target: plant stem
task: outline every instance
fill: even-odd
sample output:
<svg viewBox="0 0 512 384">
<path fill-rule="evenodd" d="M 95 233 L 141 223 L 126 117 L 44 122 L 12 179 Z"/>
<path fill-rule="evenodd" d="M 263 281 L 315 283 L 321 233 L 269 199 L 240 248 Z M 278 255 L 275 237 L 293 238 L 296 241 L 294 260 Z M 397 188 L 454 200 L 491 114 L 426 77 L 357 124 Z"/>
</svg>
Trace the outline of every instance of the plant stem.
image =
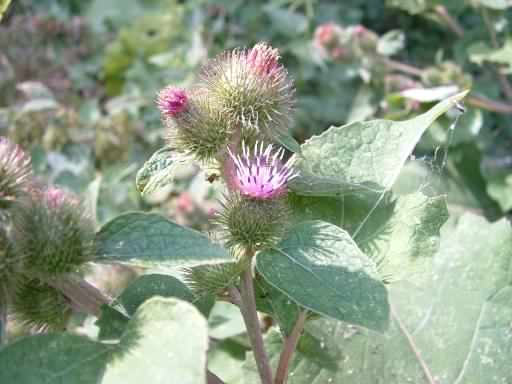
<svg viewBox="0 0 512 384">
<path fill-rule="evenodd" d="M 482 7 L 482 17 L 484 21 L 485 25 L 490 37 L 492 47 L 495 49 L 499 49 L 499 45 L 496 33 L 490 19 L 488 10 L 484 7 Z M 502 69 L 498 66 L 495 66 L 498 79 L 500 83 L 503 92 L 505 96 L 508 101 L 512 101 L 512 86 L 508 80 L 507 75 L 503 73 Z"/>
<path fill-rule="evenodd" d="M 112 298 L 108 297 L 95 287 L 82 278 L 77 279 L 72 277 L 65 277 L 48 281 L 49 284 L 60 291 L 71 301 L 73 306 L 79 311 L 99 317 L 101 313 L 101 306 L 105 304 L 111 306 L 113 302 Z"/>
<path fill-rule="evenodd" d="M 212 371 L 207 370 L 207 384 L 225 384 L 220 378 L 211 372 Z"/>
<path fill-rule="evenodd" d="M 406 338 L 414 354 L 420 365 L 429 384 L 438 384 L 437 380 L 435 380 L 428 366 L 422 357 L 420 352 L 415 343 L 414 339 L 405 326 L 405 325 L 401 320 L 392 304 L 390 302 L 390 308 L 392 317 L 394 318 L 399 328 Z"/>
<path fill-rule="evenodd" d="M 473 95 L 467 97 L 466 100 L 467 104 L 479 108 L 492 112 L 504 114 L 512 114 L 512 104 L 505 103 L 501 101 L 496 101 L 480 95 L 473 94 Z M 412 66 L 411 65 L 396 61 L 386 58 L 382 58 L 383 63 L 391 70 L 393 70 L 417 77 L 421 77 L 424 71 L 423 69 Z M 508 90 L 508 86 L 503 86 L 503 81 L 501 86 Z M 512 95 L 512 87 L 510 90 Z M 506 81 L 507 85 L 508 81 Z"/>
<path fill-rule="evenodd" d="M 395 70 L 406 74 L 418 77 L 422 77 L 424 70 L 420 68 L 415 67 L 411 65 L 390 59 L 386 57 L 382 57 L 381 59 L 384 64 L 391 70 Z"/>
<path fill-rule="evenodd" d="M 457 22 L 457 20 L 452 17 L 444 6 L 440 5 L 436 5 L 434 8 L 434 11 L 446 25 L 457 37 L 462 38 L 464 35 L 464 30 L 461 25 Z"/>
<path fill-rule="evenodd" d="M 469 105 L 489 111 L 504 114 L 512 114 L 512 104 L 509 104 L 489 99 L 483 96 L 474 94 L 475 95 L 468 96 L 466 99 L 467 104 Z"/>
<path fill-rule="evenodd" d="M 294 352 L 298 343 L 298 341 L 302 333 L 307 316 L 307 312 L 308 311 L 304 310 L 300 312 L 291 334 L 285 339 L 284 345 L 280 357 L 275 379 L 275 384 L 285 384 L 288 374 L 289 365 Z"/>
<path fill-rule="evenodd" d="M 264 348 L 263 338 L 262 336 L 260 324 L 256 308 L 252 271 L 250 267 L 242 273 L 240 285 L 241 307 L 241 311 L 247 330 L 248 335 L 250 340 L 258 370 L 262 383 L 263 384 L 272 384 L 272 373 L 268 357 Z M 245 253 L 248 258 L 252 258 L 254 254 L 251 250 Z"/>
</svg>

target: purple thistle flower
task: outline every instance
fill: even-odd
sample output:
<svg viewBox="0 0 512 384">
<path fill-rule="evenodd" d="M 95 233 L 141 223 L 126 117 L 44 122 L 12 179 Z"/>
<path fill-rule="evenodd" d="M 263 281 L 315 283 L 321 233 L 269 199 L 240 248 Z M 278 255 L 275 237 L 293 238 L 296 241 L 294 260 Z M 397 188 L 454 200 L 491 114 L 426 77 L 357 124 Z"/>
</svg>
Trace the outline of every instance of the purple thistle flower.
<svg viewBox="0 0 512 384">
<path fill-rule="evenodd" d="M 173 118 L 185 110 L 188 104 L 188 97 L 186 91 L 183 89 L 171 86 L 167 86 L 158 93 L 156 102 L 162 114 L 166 118 Z"/>
<path fill-rule="evenodd" d="M 283 148 L 273 152 L 273 146 L 269 145 L 263 150 L 263 142 L 256 142 L 252 156 L 248 147 L 242 144 L 242 155 L 234 155 L 228 147 L 229 154 L 235 165 L 235 171 L 233 177 L 233 183 L 242 195 L 257 199 L 271 199 L 280 196 L 285 193 L 288 181 L 298 176 L 298 172 L 294 172 L 293 166 L 294 158 L 290 158 L 286 163 L 282 163 L 285 152 Z"/>
</svg>

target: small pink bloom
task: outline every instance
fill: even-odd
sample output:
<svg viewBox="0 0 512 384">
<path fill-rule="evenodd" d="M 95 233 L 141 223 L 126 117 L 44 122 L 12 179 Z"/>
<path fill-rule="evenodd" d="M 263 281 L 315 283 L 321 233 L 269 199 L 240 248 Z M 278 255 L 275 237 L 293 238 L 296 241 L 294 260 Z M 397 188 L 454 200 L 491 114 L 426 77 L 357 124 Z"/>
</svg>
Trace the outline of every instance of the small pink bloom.
<svg viewBox="0 0 512 384">
<path fill-rule="evenodd" d="M 257 73 L 261 75 L 266 75 L 270 76 L 273 75 L 280 70 L 281 66 L 278 61 L 279 59 L 279 55 L 278 50 L 273 48 L 265 43 L 258 43 L 251 49 L 247 52 L 246 60 L 249 66 Z"/>
<path fill-rule="evenodd" d="M 337 60 L 343 59 L 346 55 L 346 49 L 342 47 L 336 47 L 332 49 L 331 54 L 332 59 Z"/>
<path fill-rule="evenodd" d="M 45 196 L 49 206 L 54 208 L 60 206 L 64 200 L 65 198 L 65 192 L 62 190 L 52 186 L 50 186 L 45 192 Z"/>
<path fill-rule="evenodd" d="M 157 104 L 161 112 L 164 117 L 169 118 L 175 117 L 186 109 L 188 102 L 188 97 L 185 90 L 171 86 L 167 86 L 158 93 L 157 98 Z"/>
<path fill-rule="evenodd" d="M 218 210 L 214 207 L 210 207 L 209 209 L 208 207 L 207 213 L 208 217 L 210 217 L 211 218 L 216 216 L 218 212 Z"/>
<path fill-rule="evenodd" d="M 283 164 L 284 149 L 282 148 L 272 153 L 272 145 L 267 146 L 263 151 L 263 142 L 256 142 L 252 156 L 249 148 L 242 144 L 243 154 L 235 156 L 228 147 L 229 154 L 235 166 L 236 170 L 233 181 L 240 193 L 245 196 L 257 199 L 269 199 L 281 196 L 282 194 L 286 193 L 287 183 L 299 174 L 292 169 L 294 159 L 292 158 Z"/>
<path fill-rule="evenodd" d="M 334 44 L 337 37 L 338 32 L 340 31 L 340 27 L 336 24 L 331 22 L 332 23 L 326 23 L 321 25 L 317 27 L 314 33 L 314 43 L 317 47 L 321 47 L 330 46 Z"/>
<path fill-rule="evenodd" d="M 353 30 L 354 35 L 359 37 L 363 36 L 369 32 L 367 28 L 362 25 L 356 25 Z"/>
<path fill-rule="evenodd" d="M 181 193 L 177 200 L 177 210 L 181 213 L 187 213 L 185 214 L 191 213 L 194 209 L 194 203 L 189 193 L 188 192 L 185 192 Z"/>
</svg>

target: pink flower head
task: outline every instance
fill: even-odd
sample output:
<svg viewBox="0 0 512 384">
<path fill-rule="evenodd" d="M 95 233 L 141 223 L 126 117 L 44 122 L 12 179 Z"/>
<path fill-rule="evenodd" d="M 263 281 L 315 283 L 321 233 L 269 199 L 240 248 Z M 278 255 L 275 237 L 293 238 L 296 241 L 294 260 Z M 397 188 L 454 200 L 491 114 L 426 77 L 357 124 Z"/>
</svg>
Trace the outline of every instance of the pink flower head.
<svg viewBox="0 0 512 384">
<path fill-rule="evenodd" d="M 167 86 L 160 91 L 157 96 L 157 104 L 163 116 L 167 118 L 171 118 L 175 117 L 186 109 L 188 102 L 188 97 L 184 89 L 178 88 L 171 86 Z"/>
<path fill-rule="evenodd" d="M 335 60 L 340 60 L 346 57 L 347 53 L 347 50 L 343 47 L 339 46 L 341 47 L 336 47 L 332 49 L 331 53 L 331 57 Z"/>
<path fill-rule="evenodd" d="M 64 202 L 66 198 L 66 194 L 63 190 L 53 186 L 49 186 L 45 191 L 45 198 L 47 202 L 49 207 L 55 208 L 60 206 Z"/>
<path fill-rule="evenodd" d="M 252 49 L 250 49 L 247 54 L 246 59 L 247 64 L 257 73 L 261 75 L 268 76 L 272 76 L 280 70 L 281 66 L 278 61 L 280 56 L 278 50 L 273 48 L 265 43 L 264 42 L 256 44 Z"/>
<path fill-rule="evenodd" d="M 315 45 L 321 47 L 331 45 L 336 37 L 336 33 L 338 28 L 339 28 L 336 24 L 332 23 L 326 23 L 317 27 L 314 33 L 314 41 Z"/>
<path fill-rule="evenodd" d="M 242 144 L 243 154 L 235 156 L 228 147 L 229 154 L 235 165 L 236 170 L 234 183 L 242 195 L 257 199 L 269 199 L 281 196 L 286 190 L 287 182 L 298 175 L 292 167 L 294 161 L 293 157 L 283 164 L 284 149 L 282 148 L 272 153 L 272 144 L 263 149 L 263 142 L 256 142 L 252 156 L 249 148 Z"/>
<path fill-rule="evenodd" d="M 354 26 L 353 30 L 353 34 L 356 36 L 360 37 L 366 35 L 369 31 L 367 28 L 362 25 L 358 24 L 359 25 Z"/>
</svg>

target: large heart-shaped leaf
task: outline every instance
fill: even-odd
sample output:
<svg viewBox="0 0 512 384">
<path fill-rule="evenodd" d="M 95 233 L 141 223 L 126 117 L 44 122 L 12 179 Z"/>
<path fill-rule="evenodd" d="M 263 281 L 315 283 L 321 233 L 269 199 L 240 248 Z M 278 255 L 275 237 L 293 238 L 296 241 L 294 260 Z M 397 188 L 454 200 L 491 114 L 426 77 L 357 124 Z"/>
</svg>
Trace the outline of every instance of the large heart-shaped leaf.
<svg viewBox="0 0 512 384">
<path fill-rule="evenodd" d="M 357 244 L 378 266 L 379 273 L 383 279 L 399 280 L 414 273 L 419 275 L 421 271 L 429 270 L 431 261 L 430 257 L 437 251 L 439 240 L 439 230 L 448 218 L 448 213 L 444 196 L 437 196 L 429 197 L 420 192 L 407 195 L 402 195 L 394 199 L 390 196 L 382 199 L 376 204 L 369 204 L 363 200 L 346 197 L 310 197 L 291 195 L 290 202 L 297 220 L 325 220 L 342 228 L 349 232 Z"/>
<path fill-rule="evenodd" d="M 135 212 L 119 216 L 103 226 L 96 237 L 97 249 L 96 248 L 97 260 L 105 262 L 120 262 L 147 267 L 162 268 L 191 266 L 200 264 L 233 261 L 227 251 L 219 245 L 212 243 L 207 237 L 196 231 L 179 225 L 157 214 Z"/>
<path fill-rule="evenodd" d="M 389 312 L 386 289 L 377 275 L 374 263 L 365 256 L 346 232 L 337 226 L 322 221 L 312 221 L 299 224 L 292 229 L 287 237 L 274 248 L 263 251 L 257 255 L 256 266 L 258 270 L 268 282 L 302 306 L 315 312 L 354 324 L 381 331 L 387 328 Z"/>
<path fill-rule="evenodd" d="M 297 159 L 296 167 L 301 174 L 290 186 L 295 193 L 303 195 L 340 195 L 359 192 L 367 194 L 372 191 L 376 193 L 389 190 L 395 181 L 409 156 L 425 131 L 434 121 L 466 96 L 467 90 L 442 101 L 425 113 L 409 120 L 397 122 L 388 120 L 377 120 L 365 122 L 356 122 L 340 127 L 332 127 L 318 136 L 314 136 L 301 146 L 302 156 Z"/>
<path fill-rule="evenodd" d="M 463 216 L 454 228 L 447 226 L 443 231 L 440 250 L 434 257 L 434 267 L 431 278 L 399 283 L 390 287 L 390 299 L 393 304 L 393 319 L 389 331 L 383 335 L 378 335 L 353 326 L 326 319 L 314 321 L 306 325 L 306 332 L 300 343 L 291 367 L 289 384 L 331 383 L 357 384 L 364 383 L 386 384 L 391 383 L 486 384 L 508 383 L 512 377 L 512 329 L 512 229 L 506 220 L 491 224 L 479 217 L 467 214 Z M 267 349 L 274 364 L 277 363 L 281 346 L 281 337 L 276 332 L 267 339 Z M 255 383 L 253 363 L 249 360 L 246 383 Z"/>
<path fill-rule="evenodd" d="M 123 307 L 126 313 L 123 314 L 109 306 L 103 306 L 101 315 L 96 324 L 100 329 L 99 338 L 103 340 L 111 340 L 120 338 L 129 322 L 129 318 L 134 315 L 138 308 L 147 300 L 155 296 L 168 297 L 172 297 L 192 303 L 198 308 L 205 317 L 207 317 L 214 303 L 214 299 L 210 296 L 206 296 L 199 298 L 195 296 L 185 284 L 173 276 L 157 274 L 151 274 L 142 276 L 129 285 L 115 301 Z"/>
<path fill-rule="evenodd" d="M 87 384 L 91 383 L 112 384 L 128 384 L 145 382 L 155 384 L 179 383 L 184 384 L 204 384 L 206 379 L 206 354 L 208 347 L 208 333 L 207 322 L 195 307 L 188 303 L 172 298 L 167 299 L 156 297 L 141 305 L 130 321 L 119 343 L 100 343 L 81 336 L 66 334 L 50 334 L 27 337 L 14 342 L 0 350 L 0 382 L 22 384 Z"/>
</svg>

